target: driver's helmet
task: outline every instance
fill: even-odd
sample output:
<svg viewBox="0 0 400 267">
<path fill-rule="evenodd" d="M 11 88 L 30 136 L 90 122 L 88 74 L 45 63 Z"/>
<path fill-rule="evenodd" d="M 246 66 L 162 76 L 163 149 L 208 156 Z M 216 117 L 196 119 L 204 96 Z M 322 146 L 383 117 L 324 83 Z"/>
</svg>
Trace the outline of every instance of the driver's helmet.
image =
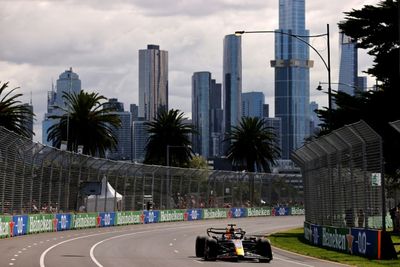
<svg viewBox="0 0 400 267">
<path fill-rule="evenodd" d="M 225 237 L 228 239 L 234 238 L 235 236 L 235 230 L 233 226 L 229 227 L 226 229 L 226 232 Z"/>
</svg>

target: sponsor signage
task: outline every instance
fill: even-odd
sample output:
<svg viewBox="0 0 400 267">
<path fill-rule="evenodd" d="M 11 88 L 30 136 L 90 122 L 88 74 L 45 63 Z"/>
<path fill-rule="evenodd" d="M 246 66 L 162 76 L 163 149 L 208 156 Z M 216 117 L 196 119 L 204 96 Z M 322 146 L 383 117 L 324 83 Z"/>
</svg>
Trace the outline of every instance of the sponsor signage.
<svg viewBox="0 0 400 267">
<path fill-rule="evenodd" d="M 73 220 L 72 221 L 73 223 L 71 228 L 74 229 L 88 228 L 92 227 L 96 227 L 98 224 L 98 218 L 97 220 L 98 214 L 96 213 L 84 213 L 80 214 L 76 214 L 72 216 Z"/>
<path fill-rule="evenodd" d="M 4 238 L 12 236 L 11 235 L 11 231 L 13 227 L 10 227 L 10 225 L 12 221 L 12 217 L 10 216 L 0 216 L 0 238 Z"/>
<path fill-rule="evenodd" d="M 28 215 L 28 224 L 27 233 L 31 234 L 32 233 L 46 232 L 53 231 L 55 227 L 54 226 L 54 222 L 55 216 L 52 214 L 35 214 L 33 215 Z"/>
<path fill-rule="evenodd" d="M 201 220 L 202 218 L 202 209 L 189 209 L 189 211 L 188 209 L 186 213 L 187 215 L 187 219 L 185 220 L 192 221 L 197 220 Z"/>
<path fill-rule="evenodd" d="M 71 229 L 72 219 L 72 215 L 67 213 L 65 214 L 56 214 L 56 230 L 59 231 L 69 230 Z"/>
<path fill-rule="evenodd" d="M 247 217 L 251 217 L 266 216 L 270 216 L 271 214 L 271 209 L 269 208 L 247 208 Z"/>
<path fill-rule="evenodd" d="M 135 211 L 131 212 L 116 212 L 114 225 L 119 225 L 138 224 L 143 223 L 141 219 L 142 217 L 142 212 L 140 211 Z"/>
<path fill-rule="evenodd" d="M 229 217 L 234 218 L 238 218 L 245 217 L 246 215 L 245 209 L 243 208 L 231 208 L 230 211 L 231 216 Z"/>
<path fill-rule="evenodd" d="M 13 216 L 12 219 L 12 223 L 11 221 L 10 226 L 13 230 L 12 231 L 12 236 L 16 236 L 23 235 L 27 234 L 28 220 L 28 216 L 26 215 L 19 215 L 17 216 Z"/>
<path fill-rule="evenodd" d="M 290 211 L 290 215 L 305 215 L 305 209 L 303 208 L 295 207 L 291 207 Z"/>
<path fill-rule="evenodd" d="M 100 224 L 97 226 L 106 227 L 114 226 L 115 222 L 115 212 L 100 212 L 99 214 L 100 220 Z"/>
<path fill-rule="evenodd" d="M 273 207 L 272 210 L 272 215 L 275 216 L 288 216 L 290 213 L 290 208 L 286 207 Z"/>
<path fill-rule="evenodd" d="M 371 230 L 359 229 L 352 228 L 351 231 L 351 237 L 348 238 L 351 239 L 351 243 L 349 244 L 351 249 L 350 253 L 368 257 L 373 258 L 377 258 L 378 256 L 378 234 L 379 232 L 375 230 Z"/>
<path fill-rule="evenodd" d="M 348 247 L 349 228 L 342 228 L 326 227 L 322 227 L 322 246 L 345 252 L 349 250 Z"/>
<path fill-rule="evenodd" d="M 184 221 L 184 217 L 185 211 L 183 210 L 161 210 L 163 211 L 159 211 L 160 215 L 159 223 L 160 222 L 165 222 L 180 221 Z"/>
<path fill-rule="evenodd" d="M 160 212 L 156 210 L 157 211 L 143 211 L 144 221 L 144 223 L 158 223 L 159 221 L 160 216 Z"/>
<path fill-rule="evenodd" d="M 220 209 L 214 208 L 216 209 L 203 209 L 203 219 L 211 219 L 224 218 L 224 219 L 228 218 L 228 209 Z"/>
</svg>

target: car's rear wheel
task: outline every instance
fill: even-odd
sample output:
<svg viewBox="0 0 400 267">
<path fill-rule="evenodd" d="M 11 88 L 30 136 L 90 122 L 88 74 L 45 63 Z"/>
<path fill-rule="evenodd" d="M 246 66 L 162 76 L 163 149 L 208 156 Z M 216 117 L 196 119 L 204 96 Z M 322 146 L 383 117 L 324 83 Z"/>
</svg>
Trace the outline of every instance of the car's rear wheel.
<svg viewBox="0 0 400 267">
<path fill-rule="evenodd" d="M 215 261 L 217 257 L 218 253 L 218 245 L 216 240 L 214 239 L 208 238 L 205 240 L 204 259 L 204 260 L 209 261 Z"/>
<path fill-rule="evenodd" d="M 206 237 L 197 236 L 195 246 L 196 257 L 203 257 L 204 255 L 204 251 L 205 247 Z"/>
</svg>

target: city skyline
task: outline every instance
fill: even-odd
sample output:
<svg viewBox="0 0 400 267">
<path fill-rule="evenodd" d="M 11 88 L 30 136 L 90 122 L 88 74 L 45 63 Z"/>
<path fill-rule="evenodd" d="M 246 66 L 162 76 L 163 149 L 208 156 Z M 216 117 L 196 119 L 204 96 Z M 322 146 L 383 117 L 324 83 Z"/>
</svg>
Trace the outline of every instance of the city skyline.
<svg viewBox="0 0 400 267">
<path fill-rule="evenodd" d="M 133 103 L 138 104 L 138 58 L 137 51 L 149 44 L 155 43 L 169 52 L 169 108 L 181 109 L 187 117 L 191 117 L 190 97 L 191 93 L 191 76 L 195 71 L 209 70 L 218 83 L 222 83 L 222 71 L 223 37 L 238 30 L 273 30 L 278 28 L 278 14 L 279 1 L 270 1 L 263 3 L 251 1 L 243 1 L 235 4 L 230 1 L 195 1 L 164 5 L 160 2 L 127 1 L 121 0 L 110 3 L 101 0 L 83 3 L 76 1 L 2 1 L 0 30 L 7 41 L 2 43 L 0 48 L 0 73 L 1 81 L 10 81 L 10 87 L 20 87 L 19 92 L 24 94 L 21 100 L 26 103 L 30 102 L 32 91 L 32 102 L 36 116 L 34 140 L 41 140 L 41 122 L 46 111 L 47 91 L 51 91 L 51 85 L 61 72 L 71 67 L 79 74 L 82 81 L 82 89 L 97 92 L 109 98 L 117 97 L 128 106 Z M 243 79 L 242 92 L 261 91 L 266 95 L 266 103 L 270 105 L 270 110 L 274 111 L 274 71 L 269 65 L 269 60 L 273 59 L 274 34 L 268 35 L 246 35 L 242 37 L 242 55 Z M 338 81 L 339 43 L 337 23 L 344 18 L 343 12 L 361 8 L 366 4 L 375 4 L 380 1 L 341 1 L 333 3 L 325 3 L 323 10 L 318 0 L 306 0 L 306 27 L 311 34 L 324 33 L 329 22 L 331 29 L 332 82 Z M 327 95 L 313 90 L 320 81 L 327 81 L 326 69 L 315 53 L 310 52 L 310 59 L 314 61 L 314 67 L 310 72 L 310 101 L 317 101 L 322 107 L 327 105 Z M 365 51 L 359 51 L 359 73 L 371 65 L 372 60 L 365 56 Z M 326 53 L 326 44 L 323 38 L 310 41 L 322 54 Z M 371 77 L 367 83 L 371 86 Z"/>
</svg>

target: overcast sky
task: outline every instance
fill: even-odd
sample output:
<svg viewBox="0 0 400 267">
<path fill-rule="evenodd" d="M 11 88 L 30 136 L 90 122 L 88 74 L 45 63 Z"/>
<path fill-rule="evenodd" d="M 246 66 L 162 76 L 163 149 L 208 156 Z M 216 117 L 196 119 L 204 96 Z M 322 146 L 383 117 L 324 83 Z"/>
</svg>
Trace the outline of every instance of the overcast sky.
<svg viewBox="0 0 400 267">
<path fill-rule="evenodd" d="M 238 30 L 273 30 L 278 28 L 278 0 L 84 0 L 54 0 L 50 1 L 30 0 L 0 0 L 0 82 L 10 81 L 10 87 L 20 87 L 19 92 L 24 94 L 21 100 L 28 103 L 32 97 L 36 119 L 34 130 L 36 134 L 35 141 L 41 141 L 41 125 L 46 109 L 47 91 L 51 90 L 52 80 L 56 81 L 60 74 L 71 67 L 79 75 L 82 82 L 82 89 L 91 92 L 95 91 L 109 98 L 118 98 L 125 106 L 125 110 L 129 110 L 129 104 L 134 103 L 138 104 L 138 50 L 147 48 L 147 44 L 158 44 L 162 50 L 167 50 L 169 54 L 169 108 L 181 109 L 189 118 L 191 114 L 191 75 L 197 71 L 210 71 L 217 82 L 222 82 L 222 67 L 223 37 Z M 269 61 L 274 58 L 274 34 L 249 34 L 242 36 L 243 92 L 262 91 L 266 97 L 266 103 L 270 104 L 270 114 L 274 114 L 274 73 Z M 378 0 L 338 0 L 334 1 L 306 0 L 306 28 L 310 30 L 310 34 L 326 33 L 326 24 L 330 24 L 331 38 L 332 83 L 338 81 L 339 44 L 337 23 L 345 18 L 343 12 L 361 8 L 367 4 L 377 4 Z M 310 58 L 314 60 L 314 67 L 310 72 L 310 89 L 311 99 L 323 106 L 327 106 L 327 94 L 314 90 L 320 81 L 327 82 L 327 71 L 317 54 L 310 50 Z M 368 69 L 372 61 L 364 51 L 359 51 L 359 72 Z M 326 39 L 318 38 L 310 41 L 326 59 Z M 368 86 L 372 86 L 373 80 L 369 77 Z"/>
</svg>

